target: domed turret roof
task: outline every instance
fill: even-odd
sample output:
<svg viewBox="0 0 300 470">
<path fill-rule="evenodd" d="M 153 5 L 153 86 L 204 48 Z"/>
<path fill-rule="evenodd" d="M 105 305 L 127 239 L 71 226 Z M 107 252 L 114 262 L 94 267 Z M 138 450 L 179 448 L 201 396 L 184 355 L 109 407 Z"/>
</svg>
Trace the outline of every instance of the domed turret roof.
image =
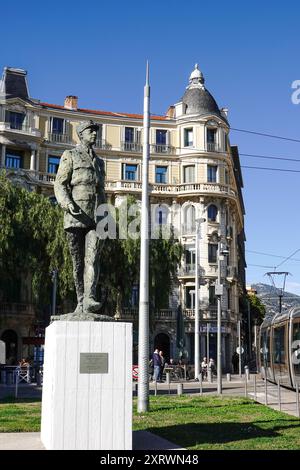
<svg viewBox="0 0 300 470">
<path fill-rule="evenodd" d="M 186 106 L 185 114 L 196 114 L 200 115 L 213 114 L 224 119 L 213 96 L 209 92 L 204 85 L 204 78 L 202 73 L 199 69 L 197 63 L 194 69 L 190 76 L 189 83 L 185 92 L 181 100 Z"/>
</svg>

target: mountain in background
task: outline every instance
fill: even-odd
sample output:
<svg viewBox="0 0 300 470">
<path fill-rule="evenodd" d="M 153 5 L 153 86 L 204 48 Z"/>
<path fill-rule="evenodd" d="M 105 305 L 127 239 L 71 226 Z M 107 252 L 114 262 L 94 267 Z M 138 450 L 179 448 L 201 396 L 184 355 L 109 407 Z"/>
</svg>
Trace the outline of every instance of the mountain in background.
<svg viewBox="0 0 300 470">
<path fill-rule="evenodd" d="M 262 283 L 252 284 L 251 287 L 257 291 L 257 295 L 266 308 L 266 316 L 272 316 L 279 312 L 279 295 L 281 290 L 270 285 Z M 288 310 L 293 307 L 300 306 L 300 296 L 288 292 L 284 292 L 282 300 L 282 311 Z"/>
</svg>

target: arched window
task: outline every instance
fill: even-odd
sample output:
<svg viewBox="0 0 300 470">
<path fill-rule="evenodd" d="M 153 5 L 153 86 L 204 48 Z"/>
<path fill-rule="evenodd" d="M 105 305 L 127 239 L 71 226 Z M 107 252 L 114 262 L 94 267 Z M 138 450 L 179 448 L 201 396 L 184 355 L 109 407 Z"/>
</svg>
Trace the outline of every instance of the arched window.
<svg viewBox="0 0 300 470">
<path fill-rule="evenodd" d="M 184 215 L 184 219 L 185 231 L 191 233 L 195 232 L 195 207 L 192 205 L 188 205 L 185 209 Z"/>
<path fill-rule="evenodd" d="M 168 206 L 164 205 L 159 205 L 156 209 L 156 225 L 162 226 L 160 225 L 166 225 L 168 222 L 168 218 L 169 210 Z"/>
<path fill-rule="evenodd" d="M 215 205 L 211 204 L 208 208 L 207 213 L 208 217 L 208 221 L 212 222 L 216 222 L 217 217 L 218 213 L 218 209 Z"/>
</svg>

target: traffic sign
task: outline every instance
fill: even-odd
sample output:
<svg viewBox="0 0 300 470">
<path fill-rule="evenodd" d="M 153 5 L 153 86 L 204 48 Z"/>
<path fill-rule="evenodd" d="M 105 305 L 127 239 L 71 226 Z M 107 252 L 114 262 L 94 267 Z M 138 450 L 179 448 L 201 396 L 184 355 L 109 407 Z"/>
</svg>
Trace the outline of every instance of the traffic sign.
<svg viewBox="0 0 300 470">
<path fill-rule="evenodd" d="M 241 347 L 237 347 L 236 350 L 237 354 L 239 354 L 239 355 L 244 353 L 244 348 L 243 347 L 239 348 Z"/>
</svg>

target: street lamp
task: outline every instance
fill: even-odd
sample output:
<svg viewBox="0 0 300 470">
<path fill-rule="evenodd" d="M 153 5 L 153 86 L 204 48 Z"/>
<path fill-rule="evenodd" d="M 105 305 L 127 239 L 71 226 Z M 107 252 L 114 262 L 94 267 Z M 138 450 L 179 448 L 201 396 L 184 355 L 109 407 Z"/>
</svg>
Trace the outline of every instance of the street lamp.
<svg viewBox="0 0 300 470">
<path fill-rule="evenodd" d="M 195 372 L 195 380 L 199 380 L 200 368 L 200 329 L 199 306 L 199 251 L 200 253 L 199 246 L 199 241 L 201 238 L 201 224 L 207 220 L 205 218 L 201 218 L 196 220 L 196 225 L 195 248 L 195 342 L 194 340 L 195 346 L 194 356 Z"/>
<path fill-rule="evenodd" d="M 218 278 L 217 282 L 215 286 L 215 294 L 217 297 L 217 390 L 218 394 L 222 394 L 222 360 L 221 337 L 221 316 L 223 289 L 223 284 L 221 284 L 221 260 L 224 260 L 224 256 L 227 256 L 229 253 L 228 249 L 223 249 L 221 252 L 221 242 L 219 239 L 218 244 Z"/>
</svg>

